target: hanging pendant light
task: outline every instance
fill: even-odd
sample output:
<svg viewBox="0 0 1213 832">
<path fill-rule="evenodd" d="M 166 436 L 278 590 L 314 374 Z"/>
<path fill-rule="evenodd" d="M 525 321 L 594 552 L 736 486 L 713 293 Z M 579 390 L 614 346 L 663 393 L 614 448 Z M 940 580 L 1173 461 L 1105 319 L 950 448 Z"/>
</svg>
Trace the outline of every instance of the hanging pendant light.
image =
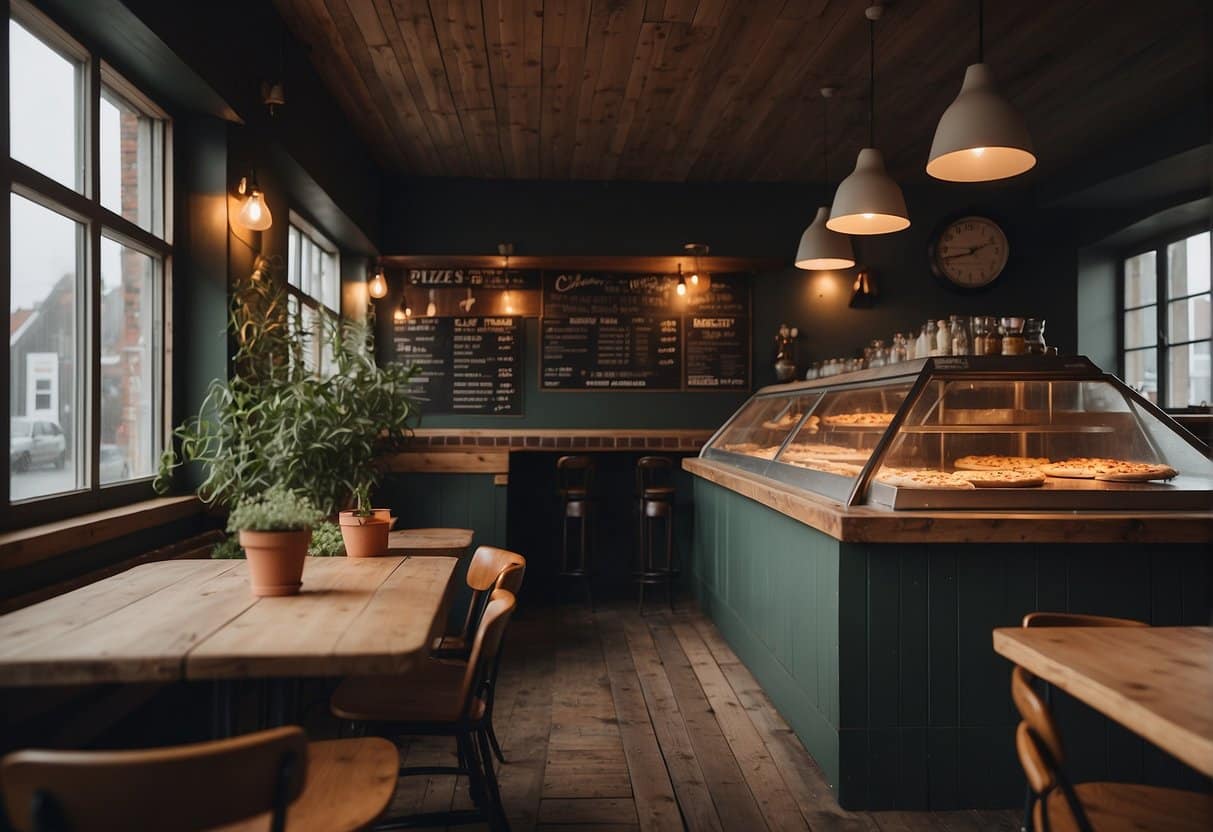
<svg viewBox="0 0 1213 832">
<path fill-rule="evenodd" d="M 687 295 L 687 285 L 684 278 L 681 262 L 678 265 L 678 281 L 676 287 L 676 294 L 681 297 Z"/>
<path fill-rule="evenodd" d="M 865 15 L 869 22 L 870 60 L 869 95 L 869 146 L 860 150 L 854 171 L 838 186 L 826 225 L 828 229 L 845 234 L 862 235 L 886 234 L 903 230 L 910 225 L 904 197 L 899 186 L 887 173 L 883 156 L 875 147 L 875 23 L 883 15 L 883 7 L 877 4 L 866 8 Z"/>
<path fill-rule="evenodd" d="M 1034 167 L 1036 161 L 1030 136 L 1022 116 L 997 90 L 991 70 L 984 62 L 984 10 L 982 1 L 978 0 L 978 61 L 967 68 L 960 93 L 943 114 L 937 127 L 925 171 L 934 178 L 956 182 L 973 182 L 992 181 L 1016 176 Z"/>
<path fill-rule="evenodd" d="M 828 270 L 849 269 L 855 265 L 852 243 L 849 237 L 829 229 L 826 224 L 829 217 L 829 209 L 823 205 L 818 210 L 814 219 L 802 234 L 794 263 L 796 267 L 807 270 Z M 829 183 L 828 148 L 828 102 L 837 90 L 833 87 L 825 87 L 820 90 L 823 100 L 823 181 Z"/>
</svg>

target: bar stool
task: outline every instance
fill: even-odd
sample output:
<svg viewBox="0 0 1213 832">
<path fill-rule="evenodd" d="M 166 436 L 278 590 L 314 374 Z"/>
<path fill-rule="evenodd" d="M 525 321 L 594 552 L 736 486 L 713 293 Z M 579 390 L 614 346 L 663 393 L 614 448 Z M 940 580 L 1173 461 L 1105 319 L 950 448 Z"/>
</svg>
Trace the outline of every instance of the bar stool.
<svg viewBox="0 0 1213 832">
<path fill-rule="evenodd" d="M 668 457 L 646 456 L 638 460 L 636 470 L 636 493 L 638 504 L 637 549 L 637 567 L 633 574 L 633 581 L 639 585 L 639 608 L 643 614 L 646 586 L 665 585 L 669 607 L 673 610 L 673 584 L 677 571 L 673 534 L 675 489 L 672 483 L 672 462 Z"/>
<path fill-rule="evenodd" d="M 595 524 L 598 507 L 597 497 L 592 493 L 595 466 L 591 457 L 566 455 L 557 460 L 557 475 L 558 491 L 562 505 L 560 559 L 559 577 L 582 580 L 591 610 L 595 608 L 592 587 L 592 529 Z M 575 539 L 575 547 L 570 547 L 570 536 Z"/>
</svg>

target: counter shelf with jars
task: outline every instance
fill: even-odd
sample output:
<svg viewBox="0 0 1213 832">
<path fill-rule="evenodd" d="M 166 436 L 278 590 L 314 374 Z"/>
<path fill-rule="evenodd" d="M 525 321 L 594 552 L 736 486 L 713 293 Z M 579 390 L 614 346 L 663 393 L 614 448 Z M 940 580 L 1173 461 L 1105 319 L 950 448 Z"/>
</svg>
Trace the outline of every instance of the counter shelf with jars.
<svg viewBox="0 0 1213 832">
<path fill-rule="evenodd" d="M 847 506 L 866 505 L 889 509 L 1062 510 L 1208 510 L 1213 499 L 1213 466 L 1202 444 L 1155 406 L 1083 357 L 1027 356 L 958 356 L 922 359 L 815 380 L 760 389 L 706 444 L 700 456 L 815 493 Z"/>
</svg>

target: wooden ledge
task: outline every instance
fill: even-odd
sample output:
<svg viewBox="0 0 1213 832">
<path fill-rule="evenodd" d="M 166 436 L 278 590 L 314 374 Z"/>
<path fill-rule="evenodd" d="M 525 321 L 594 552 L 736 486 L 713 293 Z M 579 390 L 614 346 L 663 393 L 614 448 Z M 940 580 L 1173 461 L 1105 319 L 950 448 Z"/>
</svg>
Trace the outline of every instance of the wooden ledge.
<svg viewBox="0 0 1213 832">
<path fill-rule="evenodd" d="M 64 520 L 0 534 L 0 572 L 52 558 L 200 513 L 204 510 L 204 505 L 196 496 L 186 495 L 141 501 L 117 508 L 83 515 Z"/>
<path fill-rule="evenodd" d="M 673 274 L 679 265 L 686 265 L 686 257 L 666 255 L 642 256 L 620 255 L 553 255 L 549 256 L 515 255 L 510 258 L 510 268 L 515 269 L 535 269 L 637 273 Z M 411 255 L 390 255 L 380 258 L 385 266 L 410 268 L 502 268 L 501 255 L 457 255 L 415 254 Z M 768 257 L 724 256 L 709 255 L 698 258 L 699 268 L 710 273 L 747 272 L 760 272 L 776 270 L 791 265 L 786 259 Z"/>
<path fill-rule="evenodd" d="M 864 506 L 850 508 L 823 497 L 709 460 L 690 458 L 682 460 L 684 470 L 753 500 L 843 542 L 898 543 L 1213 543 L 1213 512 L 1037 512 L 893 511 Z"/>
</svg>

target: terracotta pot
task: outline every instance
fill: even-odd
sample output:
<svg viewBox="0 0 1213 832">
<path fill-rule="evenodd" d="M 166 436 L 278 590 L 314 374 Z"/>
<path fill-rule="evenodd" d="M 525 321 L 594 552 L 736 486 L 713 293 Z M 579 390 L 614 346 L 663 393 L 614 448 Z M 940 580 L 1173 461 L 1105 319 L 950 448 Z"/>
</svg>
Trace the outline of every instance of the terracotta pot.
<svg viewBox="0 0 1213 832">
<path fill-rule="evenodd" d="M 388 537 L 391 527 L 390 515 L 386 516 L 377 512 L 387 514 L 387 510 L 374 510 L 371 516 L 359 516 L 353 511 L 342 511 L 339 516 L 339 521 L 347 556 L 357 558 L 382 556 L 388 553 Z"/>
<path fill-rule="evenodd" d="M 247 556 L 251 591 L 258 596 L 281 596 L 297 594 L 300 589 L 307 550 L 311 537 L 311 529 L 293 531 L 261 531 L 243 530 L 239 532 L 239 541 Z"/>
</svg>

